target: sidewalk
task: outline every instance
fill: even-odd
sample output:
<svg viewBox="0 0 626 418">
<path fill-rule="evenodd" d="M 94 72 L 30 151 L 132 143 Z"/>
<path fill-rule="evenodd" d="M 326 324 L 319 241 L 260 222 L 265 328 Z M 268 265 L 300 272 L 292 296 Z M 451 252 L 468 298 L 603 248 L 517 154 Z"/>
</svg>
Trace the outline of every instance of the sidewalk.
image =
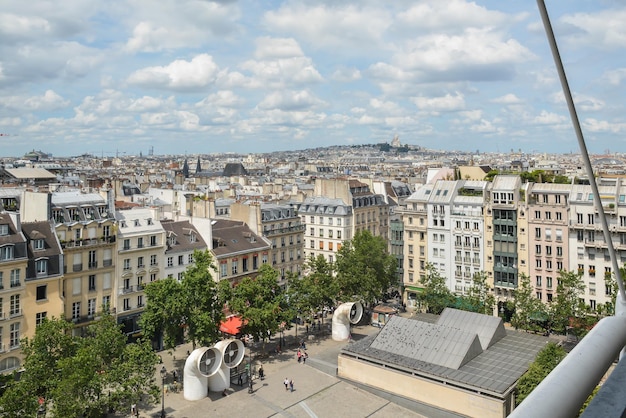
<svg viewBox="0 0 626 418">
<path fill-rule="evenodd" d="M 261 343 L 252 346 L 252 368 L 256 371 L 262 363 L 266 378 L 262 381 L 256 376 L 253 381 L 253 393 L 249 395 L 247 385 L 238 386 L 233 381 L 226 397 L 216 392 L 199 401 L 188 401 L 184 399 L 182 390 L 177 393 L 169 392 L 164 396 L 166 417 L 189 418 L 205 416 L 231 418 L 235 416 L 256 417 L 318 417 L 337 416 L 358 418 L 368 416 L 381 418 L 389 416 L 415 418 L 423 416 L 363 389 L 336 378 L 337 355 L 346 342 L 334 342 L 330 336 L 330 322 L 327 327 L 322 327 L 321 331 L 304 335 L 305 327 L 299 325 L 297 340 L 293 329 L 285 333 L 285 348 L 276 353 L 279 337 L 274 338 L 265 344 L 265 354 L 261 353 Z M 178 369 L 181 382 L 187 351 L 191 351 L 191 344 L 184 344 L 169 352 L 160 352 L 163 361 L 155 371 L 157 382 L 161 381 L 159 370 L 165 365 L 169 375 L 174 368 Z M 139 404 L 140 417 L 160 417 L 161 403 L 151 406 Z M 309 358 L 305 364 L 297 362 L 296 354 L 300 341 L 305 338 Z M 353 338 L 358 339 L 379 330 L 370 326 L 354 327 Z M 294 392 L 286 391 L 282 381 L 286 378 L 294 381 Z M 130 416 L 130 412 L 126 415 L 114 415 L 118 418 Z M 244 362 L 248 361 L 248 354 Z"/>
</svg>

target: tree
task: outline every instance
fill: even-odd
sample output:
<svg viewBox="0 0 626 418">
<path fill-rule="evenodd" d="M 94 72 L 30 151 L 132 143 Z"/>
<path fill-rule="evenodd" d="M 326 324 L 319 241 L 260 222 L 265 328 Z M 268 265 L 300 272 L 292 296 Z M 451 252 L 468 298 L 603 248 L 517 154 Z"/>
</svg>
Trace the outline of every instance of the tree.
<svg viewBox="0 0 626 418">
<path fill-rule="evenodd" d="M 193 349 L 198 345 L 209 345 L 219 338 L 219 327 L 224 317 L 223 308 L 225 301 L 218 290 L 218 286 L 212 277 L 211 270 L 215 271 L 211 254 L 207 251 L 194 251 L 193 257 L 194 261 L 185 271 L 180 282 L 172 278 L 166 278 L 147 284 L 144 290 L 147 296 L 147 303 L 140 319 L 140 324 L 144 332 L 150 339 L 162 333 L 164 347 L 169 349 L 175 347 L 177 342 L 182 338 L 185 330 L 187 340 L 192 342 Z"/>
<path fill-rule="evenodd" d="M 550 307 L 550 313 L 553 329 L 560 333 L 566 334 L 569 327 L 573 328 L 576 335 L 581 336 L 588 332 L 587 310 L 585 305 L 581 298 L 586 288 L 582 279 L 582 273 L 578 273 L 562 270 L 559 273 L 557 288 L 557 294 Z"/>
<path fill-rule="evenodd" d="M 435 314 L 441 314 L 445 308 L 454 306 L 455 302 L 455 298 L 454 296 L 447 286 L 445 280 L 430 262 L 425 265 L 426 274 L 420 281 L 423 287 L 423 291 L 417 294 L 417 299 L 427 308 L 427 312 Z"/>
<path fill-rule="evenodd" d="M 355 299 L 363 300 L 366 304 L 370 304 L 381 298 L 389 288 L 395 279 L 397 260 L 388 253 L 387 244 L 381 237 L 372 235 L 369 231 L 364 230 L 356 233 L 352 241 L 345 241 L 343 247 L 338 251 L 335 265 L 336 277 L 339 289 L 339 298 L 345 301 Z"/>
<path fill-rule="evenodd" d="M 519 274 L 518 279 L 518 286 L 515 292 L 514 301 L 514 313 L 511 319 L 511 324 L 517 329 L 521 329 L 529 331 L 537 331 L 544 329 L 548 326 L 548 315 L 545 305 L 535 296 L 534 289 L 531 284 L 529 277 L 524 274 Z"/>
<path fill-rule="evenodd" d="M 295 316 L 294 311 L 289 308 L 286 296 L 278 284 L 279 273 L 269 265 L 265 264 L 260 267 L 258 276 L 253 279 L 248 277 L 242 280 L 238 285 L 231 289 L 230 305 L 231 311 L 235 312 L 241 316 L 244 324 L 242 328 L 242 332 L 253 336 L 255 340 L 263 342 L 263 352 L 265 348 L 265 341 L 268 336 L 280 330 L 280 324 L 288 321 Z"/>
<path fill-rule="evenodd" d="M 550 342 L 538 353 L 536 358 L 530 365 L 528 370 L 518 381 L 516 389 L 516 405 L 520 404 L 558 364 L 566 355 L 565 349 L 552 342 Z"/>
<path fill-rule="evenodd" d="M 488 286 L 487 279 L 487 274 L 484 272 L 476 272 L 473 277 L 473 281 L 468 294 L 464 299 L 466 299 L 470 311 L 489 315 L 493 315 L 493 310 L 496 302 L 493 294 L 493 290 Z"/>
<path fill-rule="evenodd" d="M 150 402 L 158 402 L 159 387 L 155 385 L 154 374 L 158 358 L 148 343 L 128 343 L 114 317 L 105 312 L 99 320 L 88 326 L 84 336 L 71 336 L 72 325 L 62 319 L 45 320 L 37 329 L 34 337 L 23 341 L 25 351 L 24 370 L 20 380 L 10 384 L 5 393 L 0 399 L 0 410 L 8 416 L 35 416 L 39 398 L 44 399 L 53 417 L 99 417 L 110 409 L 126 409 L 143 395 Z M 48 366 L 47 373 L 43 373 L 42 365 Z M 51 337 L 53 341 L 45 341 Z"/>
<path fill-rule="evenodd" d="M 300 313 L 312 314 L 325 308 L 334 306 L 338 290 L 338 285 L 333 274 L 333 265 L 327 262 L 326 258 L 319 254 L 317 257 L 313 257 L 307 261 L 306 266 L 307 274 L 301 277 L 293 276 L 289 279 L 289 285 L 287 291 L 290 306 Z"/>
</svg>

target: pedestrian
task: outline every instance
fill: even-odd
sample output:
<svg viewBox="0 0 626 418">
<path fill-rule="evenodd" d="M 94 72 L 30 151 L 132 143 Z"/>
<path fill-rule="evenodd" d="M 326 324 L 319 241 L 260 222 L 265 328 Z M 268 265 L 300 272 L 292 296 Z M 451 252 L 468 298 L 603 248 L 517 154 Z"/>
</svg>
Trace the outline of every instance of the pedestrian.
<svg viewBox="0 0 626 418">
<path fill-rule="evenodd" d="M 287 392 L 289 389 L 289 384 L 290 382 L 288 378 L 286 377 L 283 383 L 284 383 L 285 389 Z"/>
<path fill-rule="evenodd" d="M 293 379 L 289 381 L 290 392 L 291 391 L 292 393 L 294 390 L 294 384 Z"/>
<path fill-rule="evenodd" d="M 131 416 L 138 416 L 138 412 L 137 407 L 135 403 L 134 402 L 131 406 Z"/>
<path fill-rule="evenodd" d="M 177 377 L 178 379 L 177 372 L 176 370 L 173 370 L 172 374 L 173 378 L 173 381 L 176 382 L 177 382 Z"/>
<path fill-rule="evenodd" d="M 303 364 L 306 364 L 306 360 L 308 357 L 308 353 L 306 352 L 305 351 L 302 358 Z"/>
<path fill-rule="evenodd" d="M 306 332 L 308 335 L 309 331 L 309 327 L 307 323 L 306 328 Z"/>
<path fill-rule="evenodd" d="M 261 365 L 258 371 L 260 379 L 263 380 L 264 378 L 264 370 L 262 365 Z"/>
<path fill-rule="evenodd" d="M 299 364 L 301 361 L 302 353 L 300 349 L 298 349 L 297 354 L 297 360 Z"/>
</svg>

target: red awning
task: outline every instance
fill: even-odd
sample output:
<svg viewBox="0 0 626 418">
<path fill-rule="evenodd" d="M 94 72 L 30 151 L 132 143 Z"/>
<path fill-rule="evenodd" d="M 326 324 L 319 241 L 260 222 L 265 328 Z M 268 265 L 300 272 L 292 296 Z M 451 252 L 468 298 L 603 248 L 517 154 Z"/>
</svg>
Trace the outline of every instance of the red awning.
<svg viewBox="0 0 626 418">
<path fill-rule="evenodd" d="M 220 325 L 220 331 L 234 336 L 239 334 L 241 332 L 240 328 L 244 325 L 242 319 L 238 316 L 233 315 L 226 318 Z"/>
</svg>

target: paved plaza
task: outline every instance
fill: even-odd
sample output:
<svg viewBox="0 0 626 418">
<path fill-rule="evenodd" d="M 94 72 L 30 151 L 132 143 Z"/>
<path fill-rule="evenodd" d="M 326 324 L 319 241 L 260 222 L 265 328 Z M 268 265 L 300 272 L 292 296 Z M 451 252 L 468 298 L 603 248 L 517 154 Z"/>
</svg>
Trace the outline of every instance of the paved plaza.
<svg viewBox="0 0 626 418">
<path fill-rule="evenodd" d="M 455 416 L 382 392 L 372 391 L 336 377 L 337 355 L 346 342 L 333 342 L 328 328 L 310 335 L 306 339 L 308 358 L 306 364 L 297 363 L 297 348 L 305 331 L 304 327 L 298 327 L 298 337 L 294 336 L 295 328 L 285 334 L 286 349 L 277 353 L 275 349 L 278 341 L 274 339 L 266 344 L 265 351 L 271 353 L 261 357 L 254 356 L 261 349 L 260 344 L 252 346 L 253 370 L 257 370 L 262 363 L 267 378 L 260 380 L 257 376 L 253 381 L 253 394 L 248 393 L 248 385 L 238 386 L 233 381 L 226 397 L 217 392 L 199 401 L 186 401 L 181 390 L 177 393 L 170 391 L 164 396 L 166 417 L 179 418 L 212 417 L 244 417 L 248 418 L 263 417 L 332 417 L 413 418 L 428 417 L 447 418 Z M 182 373 L 187 352 L 192 350 L 190 343 L 178 347 L 173 351 L 159 352 L 169 373 L 175 368 Z M 160 417 L 161 404 L 149 406 L 139 404 L 140 417 Z M 357 339 L 378 331 L 378 327 L 360 326 L 353 329 L 353 338 Z M 283 382 L 287 378 L 294 381 L 294 392 L 286 391 Z M 163 365 L 157 365 L 157 376 L 160 383 L 158 371 Z M 128 415 L 114 415 L 118 417 L 130 416 L 130 410 Z"/>
</svg>

